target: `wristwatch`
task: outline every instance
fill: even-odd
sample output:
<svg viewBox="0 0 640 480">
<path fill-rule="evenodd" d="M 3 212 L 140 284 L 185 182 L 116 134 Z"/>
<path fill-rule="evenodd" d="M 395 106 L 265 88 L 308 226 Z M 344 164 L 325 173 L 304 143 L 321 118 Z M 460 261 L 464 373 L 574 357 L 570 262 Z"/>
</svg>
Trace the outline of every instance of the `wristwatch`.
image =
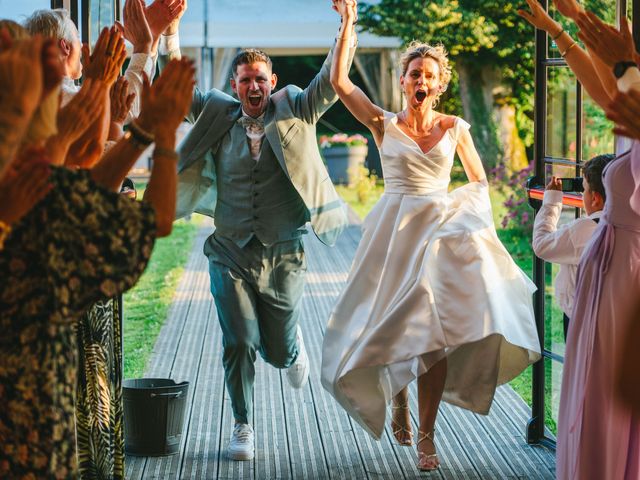
<svg viewBox="0 0 640 480">
<path fill-rule="evenodd" d="M 618 79 L 619 79 L 624 75 L 628 68 L 633 67 L 637 67 L 636 63 L 632 61 L 622 61 L 615 64 L 613 70 L 614 76 Z"/>
</svg>

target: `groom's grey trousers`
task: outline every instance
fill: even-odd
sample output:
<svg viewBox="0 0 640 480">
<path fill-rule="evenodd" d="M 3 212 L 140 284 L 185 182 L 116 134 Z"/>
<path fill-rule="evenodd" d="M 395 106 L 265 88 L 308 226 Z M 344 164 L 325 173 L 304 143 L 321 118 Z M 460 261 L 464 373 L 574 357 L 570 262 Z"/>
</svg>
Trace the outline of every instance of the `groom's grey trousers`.
<svg viewBox="0 0 640 480">
<path fill-rule="evenodd" d="M 264 360 L 278 368 L 287 368 L 294 362 L 298 355 L 296 337 L 300 302 L 302 297 L 306 264 L 301 236 L 308 214 L 303 202 L 285 174 L 268 144 L 264 141 L 259 162 L 251 158 L 244 129 L 236 124 L 225 137 L 217 153 L 217 181 L 218 196 L 215 215 L 216 231 L 205 241 L 204 252 L 208 257 L 211 286 L 223 335 L 223 361 L 226 383 L 236 421 L 248 424 L 252 411 L 256 353 L 260 353 Z"/>
</svg>

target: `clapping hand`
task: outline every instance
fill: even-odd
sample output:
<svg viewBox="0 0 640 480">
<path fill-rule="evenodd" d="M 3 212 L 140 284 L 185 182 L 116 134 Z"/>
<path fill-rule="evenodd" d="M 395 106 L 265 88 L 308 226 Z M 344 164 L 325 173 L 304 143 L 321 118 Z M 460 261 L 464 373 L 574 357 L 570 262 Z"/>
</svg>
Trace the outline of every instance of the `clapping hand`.
<svg viewBox="0 0 640 480">
<path fill-rule="evenodd" d="M 635 139 L 640 141 L 640 91 L 636 90 L 631 90 L 628 92 L 618 92 L 612 100 L 605 110 L 607 117 L 616 124 L 613 130 L 615 134 Z"/>
<path fill-rule="evenodd" d="M 618 62 L 627 61 L 634 61 L 636 57 L 634 43 L 627 19 L 623 16 L 621 19 L 620 30 L 603 22 L 594 14 L 588 11 L 584 11 L 577 16 L 576 23 L 580 29 L 578 36 L 584 43 L 588 49 L 595 53 L 602 61 L 612 67 Z"/>
<path fill-rule="evenodd" d="M 191 104 L 193 92 L 195 69 L 192 61 L 186 58 L 179 60 L 171 60 L 163 70 L 159 78 L 151 86 L 145 76 L 141 98 L 141 114 L 137 121 L 143 129 L 156 133 L 160 130 L 174 133 L 180 123 L 188 113 Z"/>
<path fill-rule="evenodd" d="M 187 8 L 187 0 L 154 0 L 154 2 L 145 9 L 145 14 L 151 28 L 154 39 L 158 39 L 162 33 L 171 34 L 177 33 L 180 19 L 184 14 Z"/>
<path fill-rule="evenodd" d="M 152 31 L 145 15 L 145 5 L 143 0 L 126 0 L 123 11 L 123 24 L 116 22 L 116 25 L 123 35 L 125 39 L 129 41 L 133 46 L 133 53 L 150 53 L 154 38 Z"/>
<path fill-rule="evenodd" d="M 124 41 L 120 32 L 117 27 L 113 26 L 109 28 L 106 27 L 102 30 L 95 46 L 92 54 L 89 53 L 89 47 L 85 44 L 82 49 L 84 72 L 84 77 L 102 81 L 110 88 L 117 79 L 123 64 L 126 58 L 126 53 Z"/>
<path fill-rule="evenodd" d="M 117 124 L 122 127 L 128 115 L 135 97 L 135 92 L 129 93 L 129 84 L 125 76 L 121 76 L 112 87 L 110 93 L 110 104 L 111 122 Z"/>
</svg>

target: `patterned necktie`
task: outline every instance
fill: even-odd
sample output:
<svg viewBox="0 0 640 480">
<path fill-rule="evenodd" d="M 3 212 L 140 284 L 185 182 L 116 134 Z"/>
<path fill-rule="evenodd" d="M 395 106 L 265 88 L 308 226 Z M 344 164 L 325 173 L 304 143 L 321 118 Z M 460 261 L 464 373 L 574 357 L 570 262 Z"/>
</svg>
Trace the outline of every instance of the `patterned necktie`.
<svg viewBox="0 0 640 480">
<path fill-rule="evenodd" d="M 244 127 L 249 141 L 249 145 L 252 158 L 256 161 L 259 159 L 261 146 L 264 135 L 264 115 L 256 118 L 244 115 L 238 119 L 238 123 Z"/>
</svg>

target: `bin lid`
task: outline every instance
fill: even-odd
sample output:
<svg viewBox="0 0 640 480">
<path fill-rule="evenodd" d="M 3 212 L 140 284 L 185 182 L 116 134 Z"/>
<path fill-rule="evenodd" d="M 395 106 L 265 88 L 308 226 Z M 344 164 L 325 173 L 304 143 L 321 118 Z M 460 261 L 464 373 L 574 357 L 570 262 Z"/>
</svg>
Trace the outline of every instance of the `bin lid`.
<svg viewBox="0 0 640 480">
<path fill-rule="evenodd" d="M 190 382 L 186 381 L 178 383 L 171 379 L 161 378 L 143 378 L 139 379 L 127 379 L 123 381 L 123 389 L 147 390 L 149 389 L 158 390 L 156 389 L 183 387 L 187 386 Z"/>
</svg>

